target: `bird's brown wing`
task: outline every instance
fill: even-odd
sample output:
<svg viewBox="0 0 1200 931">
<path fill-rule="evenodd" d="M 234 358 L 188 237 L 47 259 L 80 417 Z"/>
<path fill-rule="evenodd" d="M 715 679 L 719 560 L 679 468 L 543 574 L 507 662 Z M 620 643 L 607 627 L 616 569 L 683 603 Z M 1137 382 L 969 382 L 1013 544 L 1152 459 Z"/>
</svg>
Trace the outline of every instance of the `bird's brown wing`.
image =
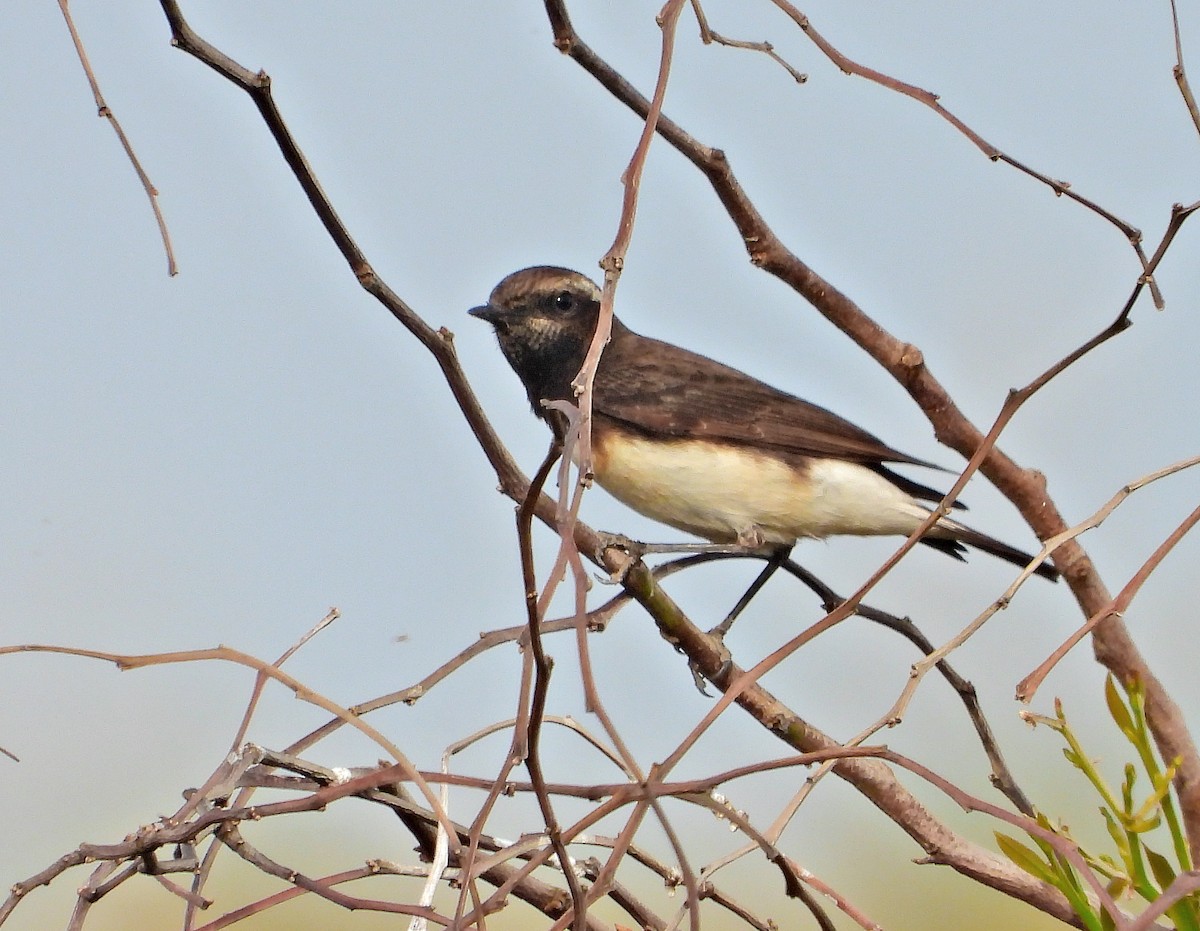
<svg viewBox="0 0 1200 931">
<path fill-rule="evenodd" d="M 594 386 L 593 409 L 647 433 L 673 437 L 700 438 L 744 444 L 799 455 L 840 459 L 871 465 L 889 462 L 939 467 L 891 448 L 871 434 L 823 408 L 776 389 L 744 373 L 686 349 L 636 334 L 614 321 L 613 338 L 603 353 Z"/>
</svg>

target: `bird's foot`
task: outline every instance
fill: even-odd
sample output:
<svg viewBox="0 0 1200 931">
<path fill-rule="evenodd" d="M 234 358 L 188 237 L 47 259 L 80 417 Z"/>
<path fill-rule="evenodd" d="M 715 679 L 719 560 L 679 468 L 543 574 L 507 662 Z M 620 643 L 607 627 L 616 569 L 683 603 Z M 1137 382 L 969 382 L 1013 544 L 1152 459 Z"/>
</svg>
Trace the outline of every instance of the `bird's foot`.
<svg viewBox="0 0 1200 931">
<path fill-rule="evenodd" d="M 629 558 L 615 571 L 610 573 L 608 577 L 600 577 L 600 581 L 606 584 L 621 584 L 632 567 L 644 555 L 645 545 L 622 534 L 600 533 L 600 541 L 595 554 L 602 566 L 606 564 L 605 556 L 608 549 L 616 549 L 626 554 Z"/>
<path fill-rule="evenodd" d="M 766 565 L 747 590 L 722 621 L 708 631 L 709 635 L 723 642 L 724 638 L 728 633 L 737 619 L 780 566 L 786 561 L 791 550 L 791 546 L 775 546 L 772 550 Z M 759 547 L 767 545 L 760 542 Z"/>
<path fill-rule="evenodd" d="M 765 547 L 767 542 L 763 531 L 756 525 L 753 524 L 740 530 L 736 539 L 737 545 L 747 550 L 752 550 L 756 551 Z"/>
<path fill-rule="evenodd" d="M 603 581 L 613 584 L 619 584 L 635 561 L 647 555 L 660 555 L 671 554 L 694 555 L 761 556 L 770 554 L 774 549 L 773 545 L 765 543 L 757 527 L 739 534 L 736 542 L 724 544 L 704 543 L 646 543 L 634 540 L 623 534 L 615 533 L 602 533 L 595 554 L 598 560 L 603 563 L 605 551 L 609 549 L 618 549 L 632 558 L 626 566 Z"/>
<path fill-rule="evenodd" d="M 700 693 L 706 697 L 712 697 L 705 686 L 710 682 L 717 684 L 725 680 L 732 666 L 732 655 L 724 643 L 724 633 L 720 630 L 721 624 L 707 632 L 715 640 L 718 648 L 721 661 L 720 665 L 712 675 L 706 675 L 695 660 L 689 660 L 688 667 L 696 687 Z"/>
</svg>

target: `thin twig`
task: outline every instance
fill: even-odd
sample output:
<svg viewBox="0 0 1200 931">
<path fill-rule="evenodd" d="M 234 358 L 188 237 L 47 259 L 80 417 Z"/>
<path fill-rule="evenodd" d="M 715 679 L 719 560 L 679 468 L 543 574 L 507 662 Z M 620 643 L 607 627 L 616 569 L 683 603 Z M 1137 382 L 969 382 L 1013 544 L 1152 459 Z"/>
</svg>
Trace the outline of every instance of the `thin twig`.
<svg viewBox="0 0 1200 931">
<path fill-rule="evenodd" d="M 1176 63 L 1173 68 L 1173 74 L 1190 116 L 1198 133 L 1200 133 L 1200 112 L 1186 76 L 1177 6 L 1177 0 L 1170 1 L 1174 39 L 1176 55 Z"/>
<path fill-rule="evenodd" d="M 115 114 L 105 101 L 69 9 L 69 0 L 59 0 L 59 6 L 68 28 L 77 54 L 91 89 L 100 117 L 107 119 L 116 134 L 146 193 L 155 218 L 168 262 L 168 275 L 174 277 L 178 271 L 168 228 L 159 203 L 157 190 L 142 166 Z"/>
<path fill-rule="evenodd" d="M 1089 618 L 1041 664 L 1017 685 L 1017 699 L 1026 702 L 1030 701 L 1048 674 L 1069 651 L 1099 624 L 1111 617 L 1123 617 L 1142 586 L 1176 544 L 1200 521 L 1200 507 L 1198 507 L 1160 544 L 1113 600 L 1112 604 Z"/>
<path fill-rule="evenodd" d="M 246 840 L 234 824 L 228 822 L 217 833 L 218 838 L 230 849 L 259 870 L 321 897 L 348 910 L 363 910 L 394 914 L 422 916 L 443 926 L 449 923 L 449 919 L 431 908 L 378 899 L 366 899 L 341 892 L 325 880 L 312 878 L 290 867 L 284 866 L 257 849 Z"/>
<path fill-rule="evenodd" d="M 938 95 L 858 63 L 845 55 L 815 29 L 808 17 L 787 0 L 772 0 L 830 60 L 842 73 L 859 76 L 924 104 L 944 119 L 969 140 L 990 160 L 1003 162 L 1050 187 L 1056 196 L 1065 196 L 1097 214 L 1119 229 L 1130 243 L 1145 270 L 1147 262 L 1141 243 L 1141 231 L 1093 201 L 1076 193 L 1069 182 L 1054 179 L 1019 161 L 988 142 L 978 133 L 942 105 Z M 1154 303 L 1161 309 L 1164 301 L 1155 284 L 1151 281 Z"/>
<path fill-rule="evenodd" d="M 807 82 L 808 76 L 795 68 L 777 53 L 771 43 L 766 41 L 759 42 L 733 39 L 718 33 L 710 27 L 702 6 L 700 0 L 690 0 L 691 5 L 699 28 L 701 41 L 706 45 L 714 43 L 727 47 L 760 52 L 770 58 L 783 68 L 799 85 Z"/>
<path fill-rule="evenodd" d="M 547 837 L 554 848 L 569 889 L 573 905 L 572 926 L 578 931 L 585 931 L 587 908 L 574 866 L 565 846 L 551 800 L 546 790 L 540 750 L 540 738 L 553 663 L 545 652 L 540 630 L 541 618 L 538 608 L 539 595 L 533 558 L 531 533 L 534 510 L 546 479 L 564 451 L 561 444 L 555 437 L 540 467 L 535 473 L 528 492 L 517 513 L 518 533 L 529 630 L 529 639 L 534 659 L 535 680 L 528 724 L 526 765 L 531 777 Z"/>
<path fill-rule="evenodd" d="M 245 742 L 251 720 L 269 677 L 261 671 L 256 677 L 254 687 L 241 723 L 231 743 L 231 751 L 235 750 Z M 292 656 L 311 639 L 325 629 L 341 616 L 337 608 L 331 608 L 329 612 L 292 645 L 271 665 L 275 668 L 279 668 Z"/>
</svg>

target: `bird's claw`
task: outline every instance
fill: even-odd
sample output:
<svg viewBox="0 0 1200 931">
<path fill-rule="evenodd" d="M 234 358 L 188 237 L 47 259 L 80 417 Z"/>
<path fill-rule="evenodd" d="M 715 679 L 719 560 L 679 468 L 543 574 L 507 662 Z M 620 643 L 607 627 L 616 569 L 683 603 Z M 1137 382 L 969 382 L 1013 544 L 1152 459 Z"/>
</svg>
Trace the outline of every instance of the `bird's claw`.
<svg viewBox="0 0 1200 931">
<path fill-rule="evenodd" d="M 720 687 L 719 683 L 725 681 L 732 666 L 732 655 L 724 643 L 724 634 L 719 625 L 707 633 L 717 644 L 722 662 L 715 672 L 710 675 L 704 674 L 695 660 L 690 660 L 688 665 L 696 687 L 701 694 L 707 697 L 712 697 L 706 688 L 706 682 L 712 682 Z"/>
<path fill-rule="evenodd" d="M 600 533 L 600 540 L 595 555 L 602 566 L 606 564 L 606 551 L 610 549 L 618 549 L 630 557 L 624 564 L 605 578 L 601 576 L 600 581 L 606 584 L 621 584 L 635 563 L 644 555 L 645 545 L 622 534 Z"/>
<path fill-rule="evenodd" d="M 737 545 L 751 551 L 760 549 L 766 545 L 766 539 L 762 529 L 756 525 L 752 524 L 739 531 L 736 540 Z"/>
</svg>

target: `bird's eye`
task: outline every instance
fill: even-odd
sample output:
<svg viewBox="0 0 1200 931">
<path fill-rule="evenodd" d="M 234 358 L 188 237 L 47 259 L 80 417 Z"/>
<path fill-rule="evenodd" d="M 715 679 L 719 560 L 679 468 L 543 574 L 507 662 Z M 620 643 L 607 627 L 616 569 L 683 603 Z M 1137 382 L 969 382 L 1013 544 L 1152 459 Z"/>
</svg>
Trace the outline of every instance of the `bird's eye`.
<svg viewBox="0 0 1200 931">
<path fill-rule="evenodd" d="M 560 292 L 555 296 L 554 301 L 555 307 L 562 311 L 569 311 L 574 305 L 574 298 L 571 292 L 565 290 Z"/>
</svg>

